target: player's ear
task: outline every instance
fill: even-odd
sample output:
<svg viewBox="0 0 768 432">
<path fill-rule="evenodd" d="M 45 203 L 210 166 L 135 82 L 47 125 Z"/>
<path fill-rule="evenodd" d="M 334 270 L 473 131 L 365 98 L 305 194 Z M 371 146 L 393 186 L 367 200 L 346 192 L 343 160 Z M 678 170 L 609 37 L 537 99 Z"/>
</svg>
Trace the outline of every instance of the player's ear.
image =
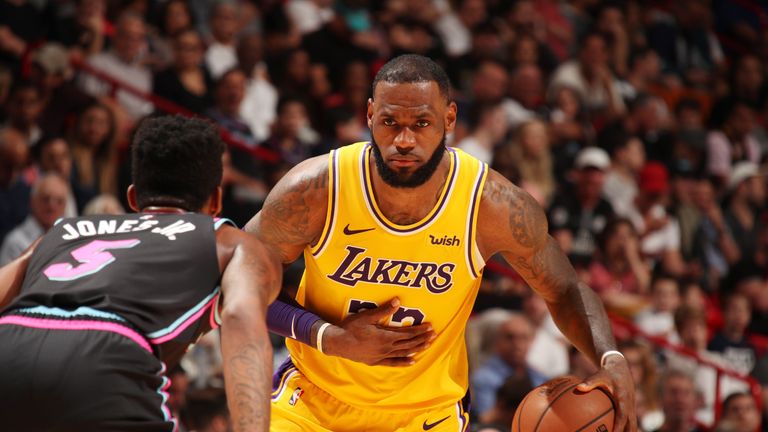
<svg viewBox="0 0 768 432">
<path fill-rule="evenodd" d="M 451 101 L 448 105 L 446 109 L 445 116 L 445 125 L 446 133 L 451 133 L 454 129 L 456 124 L 457 116 L 457 106 L 455 102 Z"/>
<path fill-rule="evenodd" d="M 373 98 L 369 98 L 367 104 L 367 124 L 369 128 L 370 129 L 372 125 L 373 107 Z"/>
<path fill-rule="evenodd" d="M 128 203 L 130 208 L 135 212 L 139 212 L 140 210 L 138 207 L 136 195 L 136 191 L 135 187 L 132 183 L 128 188 L 126 193 L 127 195 L 127 201 Z"/>
<path fill-rule="evenodd" d="M 222 201 L 223 197 L 223 191 L 219 185 L 211 195 L 206 205 L 205 212 L 206 213 L 214 217 L 220 214 L 223 207 Z"/>
</svg>

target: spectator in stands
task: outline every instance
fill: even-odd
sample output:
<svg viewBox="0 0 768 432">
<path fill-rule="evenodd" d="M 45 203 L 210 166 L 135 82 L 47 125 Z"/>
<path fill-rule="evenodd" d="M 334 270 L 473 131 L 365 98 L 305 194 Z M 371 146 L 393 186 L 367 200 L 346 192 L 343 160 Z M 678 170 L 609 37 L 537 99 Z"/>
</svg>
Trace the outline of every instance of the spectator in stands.
<svg viewBox="0 0 768 432">
<path fill-rule="evenodd" d="M 284 96 L 279 100 L 277 108 L 277 119 L 274 125 L 272 134 L 265 144 L 266 147 L 281 155 L 281 165 L 278 170 L 270 174 L 270 182 L 276 182 L 282 175 L 282 170 L 294 166 L 314 153 L 314 148 L 318 143 L 318 136 L 310 127 L 305 101 L 301 97 Z"/>
<path fill-rule="evenodd" d="M 101 193 L 117 194 L 116 177 L 117 170 L 116 127 L 113 112 L 107 106 L 97 103 L 86 109 L 79 117 L 70 143 L 72 150 L 75 171 L 79 187 Z"/>
<path fill-rule="evenodd" d="M 62 45 L 55 43 L 49 43 L 36 50 L 32 55 L 32 61 L 30 78 L 40 93 L 42 104 L 42 111 L 38 119 L 38 124 L 45 134 L 54 135 L 62 135 L 68 132 L 69 128 L 75 123 L 77 115 L 90 105 L 95 102 L 93 98 L 79 89 L 72 79 L 73 73 L 67 52 Z"/>
<path fill-rule="evenodd" d="M 696 261 L 695 250 L 696 235 L 700 224 L 702 215 L 695 204 L 696 191 L 701 176 L 697 172 L 694 166 L 686 159 L 679 159 L 675 158 L 672 162 L 670 169 L 671 176 L 670 195 L 670 212 L 677 219 L 680 228 L 681 242 L 680 249 L 684 260 L 690 264 L 692 274 L 698 272 L 699 265 Z"/>
<path fill-rule="evenodd" d="M 115 29 L 106 17 L 107 5 L 105 0 L 77 0 L 73 15 L 63 17 L 54 22 L 49 35 L 49 40 L 58 42 L 75 52 L 80 56 L 87 57 L 101 52 L 105 45 L 106 37 L 111 36 Z"/>
<path fill-rule="evenodd" d="M 526 288 L 523 298 L 522 311 L 534 327 L 534 337 L 526 359 L 528 366 L 548 379 L 563 375 L 568 372 L 568 342 L 554 322 L 543 298 L 533 293 L 530 289 Z"/>
<path fill-rule="evenodd" d="M 735 240 L 727 223 L 721 207 L 717 200 L 715 188 L 711 178 L 697 180 L 693 196 L 693 202 L 698 212 L 699 223 L 695 235 L 694 252 L 698 265 L 702 267 L 703 272 L 701 280 L 706 286 L 711 288 L 716 287 L 720 279 L 726 275 L 730 266 L 738 262 L 741 257 L 741 252 Z"/>
<path fill-rule="evenodd" d="M 230 417 L 227 405 L 226 397 L 223 390 L 217 389 L 204 389 L 192 393 L 188 398 L 185 416 L 189 425 L 189 429 L 198 432 L 226 432 L 232 430 L 232 426 L 230 423 Z"/>
<path fill-rule="evenodd" d="M 243 71 L 248 79 L 245 96 L 240 108 L 240 115 L 249 125 L 254 136 L 258 142 L 263 142 L 269 137 L 270 129 L 277 115 L 278 92 L 270 80 L 267 65 L 263 59 L 263 38 L 259 33 L 249 32 L 244 34 L 239 38 L 237 48 L 238 67 Z"/>
<path fill-rule="evenodd" d="M 699 365 L 695 358 L 668 352 L 667 357 L 667 367 L 673 369 L 687 372 L 690 376 L 695 377 L 695 387 L 700 394 L 701 401 L 696 412 L 696 419 L 706 425 L 711 425 L 714 421 L 714 408 L 716 389 L 718 385 L 716 371 L 710 366 Z M 687 306 L 682 306 L 675 312 L 675 326 L 682 345 L 697 356 L 722 367 L 727 366 L 719 354 L 706 350 L 708 334 L 706 316 L 704 310 L 693 309 Z M 746 383 L 722 376 L 719 384 L 721 398 L 733 392 L 746 389 Z"/>
<path fill-rule="evenodd" d="M 743 259 L 738 263 L 731 267 L 729 273 L 723 282 L 723 289 L 741 294 L 747 297 L 752 308 L 752 318 L 750 322 L 748 332 L 752 334 L 756 333 L 762 336 L 768 336 L 768 273 L 765 266 L 761 267 L 753 259 Z"/>
<path fill-rule="evenodd" d="M 718 129 L 710 132 L 707 138 L 707 173 L 718 178 L 720 188 L 725 188 L 729 183 L 734 165 L 738 162 L 745 161 L 751 162 L 756 164 L 760 162 L 760 146 L 753 133 L 755 125 L 754 110 L 744 102 L 733 101 L 724 109 L 725 117 Z"/>
<path fill-rule="evenodd" d="M 569 256 L 576 266 L 587 267 L 596 249 L 597 238 L 614 215 L 614 211 L 609 202 L 601 197 L 604 185 L 605 173 L 610 165 L 610 160 L 606 152 L 596 147 L 587 147 L 579 152 L 574 165 L 575 191 L 565 190 L 559 191 L 548 211 L 549 228 L 552 235 L 558 242 L 560 246 Z"/>
<path fill-rule="evenodd" d="M 23 136 L 17 131 L 11 128 L 0 128 L 0 242 L 8 232 L 23 221 L 28 214 L 31 190 L 29 185 L 23 179 L 21 174 L 28 161 L 29 155 L 29 148 Z"/>
<path fill-rule="evenodd" d="M 742 255 L 746 258 L 750 258 L 754 255 L 760 227 L 760 217 L 766 210 L 766 185 L 757 165 L 750 162 L 742 162 L 735 165 L 729 180 L 727 189 L 728 193 L 728 204 L 724 214 L 726 224 Z"/>
<path fill-rule="evenodd" d="M 645 163 L 645 152 L 642 141 L 636 137 L 629 134 L 622 130 L 616 129 L 610 133 L 601 137 L 606 143 L 606 148 L 611 156 L 611 166 L 607 173 L 603 190 L 603 195 L 611 204 L 617 214 L 626 215 L 632 206 L 638 190 L 637 179 L 640 171 Z"/>
<path fill-rule="evenodd" d="M 644 94 L 640 94 L 630 102 L 629 112 L 624 116 L 606 125 L 598 136 L 598 142 L 600 146 L 606 149 L 610 147 L 609 137 L 619 131 L 623 131 L 641 139 L 644 145 L 647 159 L 666 162 L 670 160 L 673 142 L 673 137 L 668 131 L 671 121 L 668 110 L 663 100 L 655 96 Z"/>
<path fill-rule="evenodd" d="M 285 6 L 287 14 L 295 27 L 302 35 L 317 31 L 332 20 L 335 14 L 332 0 L 289 0 Z"/>
<path fill-rule="evenodd" d="M 502 102 L 506 96 L 506 91 L 509 85 L 509 75 L 504 65 L 500 62 L 492 60 L 485 60 L 477 65 L 471 80 L 466 86 L 469 94 L 459 95 L 457 99 L 458 110 L 456 128 L 454 132 L 454 141 L 459 142 L 472 130 L 470 115 L 477 112 L 474 107 L 481 106 L 495 105 Z"/>
<path fill-rule="evenodd" d="M 87 58 L 88 65 L 142 92 L 149 93 L 152 89 L 152 78 L 151 71 L 142 62 L 146 49 L 146 26 L 142 17 L 133 13 L 127 12 L 118 17 L 114 36 L 111 40 L 113 49 L 95 54 Z M 117 102 L 134 121 L 152 112 L 152 104 L 140 97 L 123 90 L 118 90 L 115 95 Z M 82 88 L 89 94 L 95 97 L 100 97 L 109 94 L 111 85 L 105 82 L 100 78 L 86 74 L 81 81 Z"/>
<path fill-rule="evenodd" d="M 648 45 L 657 52 L 662 60 L 664 73 L 672 74 L 690 85 L 704 87 L 709 81 L 710 75 L 724 60 L 722 49 L 716 37 L 711 29 L 712 17 L 706 1 L 700 0 L 683 0 L 674 3 L 671 8 L 673 17 L 666 16 L 658 10 L 656 19 L 647 29 Z"/>
<path fill-rule="evenodd" d="M 596 253 L 597 257 L 589 267 L 589 279 L 588 283 L 600 296 L 607 308 L 627 314 L 634 315 L 647 306 L 648 293 L 650 282 L 650 272 L 642 257 L 639 244 L 639 239 L 630 221 L 623 218 L 617 218 L 610 221 L 599 236 L 599 247 Z"/>
<path fill-rule="evenodd" d="M 555 176 L 559 184 L 566 180 L 566 173 L 573 167 L 574 161 L 579 151 L 583 148 L 594 144 L 595 132 L 578 92 L 569 86 L 549 90 L 549 129 L 552 136 L 552 147 Z"/>
<path fill-rule="evenodd" d="M 619 343 L 618 348 L 624 355 L 627 360 L 636 388 L 636 410 L 640 428 L 645 431 L 657 429 L 663 421 L 663 417 L 657 392 L 658 387 L 657 376 L 657 367 L 653 352 L 648 346 L 632 338 Z"/>
<path fill-rule="evenodd" d="M 210 18 L 209 22 L 210 30 L 210 40 L 208 44 L 208 48 L 205 54 L 205 62 L 214 79 L 219 79 L 224 73 L 237 65 L 236 47 L 238 30 L 238 5 L 234 1 L 226 0 L 220 0 L 213 3 L 210 12 Z"/>
<path fill-rule="evenodd" d="M 731 70 L 731 96 L 736 99 L 743 101 L 750 105 L 754 110 L 762 110 L 768 98 L 768 82 L 765 77 L 765 68 L 759 56 L 753 53 L 746 53 L 738 58 Z"/>
<path fill-rule="evenodd" d="M 679 285 L 677 279 L 661 274 L 655 276 L 650 286 L 650 307 L 644 310 L 637 316 L 636 321 L 637 326 L 648 334 L 662 337 L 671 342 L 676 342 L 675 326 L 674 321 L 674 314 L 680 303 L 680 298 Z"/>
<path fill-rule="evenodd" d="M 28 50 L 30 46 L 43 38 L 45 29 L 44 18 L 33 2 L 25 0 L 1 0 L 0 5 L 0 63 L 8 65 L 15 76 L 19 75 L 23 56 Z"/>
<path fill-rule="evenodd" d="M 213 95 L 214 81 L 207 68 L 203 63 L 203 55 L 205 50 L 202 39 L 194 29 L 188 28 L 177 32 L 172 38 L 173 62 L 171 66 L 153 76 L 153 92 L 158 96 L 166 99 L 196 114 L 201 114 L 213 105 Z"/>
<path fill-rule="evenodd" d="M 118 215 L 125 214 L 125 211 L 120 202 L 115 196 L 108 194 L 101 194 L 90 200 L 86 205 L 82 212 L 82 216 L 99 215 Z"/>
<path fill-rule="evenodd" d="M 9 99 L 6 104 L 7 121 L 4 127 L 12 128 L 21 134 L 25 139 L 28 145 L 33 146 L 42 137 L 43 133 L 37 122 L 43 107 L 40 91 L 31 82 L 25 81 L 21 81 L 16 83 L 10 91 Z"/>
<path fill-rule="evenodd" d="M 697 399 L 693 378 L 686 372 L 679 370 L 672 369 L 665 372 L 660 381 L 659 394 L 664 414 L 664 423 L 654 432 L 703 432 L 703 429 L 698 426 L 694 419 L 694 414 L 696 409 Z"/>
<path fill-rule="evenodd" d="M 512 160 L 517 164 L 520 176 L 518 185 L 531 194 L 545 209 L 551 201 L 555 191 L 555 184 L 549 134 L 545 123 L 538 120 L 532 120 L 521 123 L 517 128 L 510 149 Z"/>
<path fill-rule="evenodd" d="M 523 65 L 515 68 L 510 75 L 509 98 L 504 99 L 502 104 L 507 114 L 510 127 L 514 128 L 527 121 L 542 118 L 541 112 L 544 107 L 545 99 L 545 84 L 543 75 L 539 67 L 535 65 Z"/>
<path fill-rule="evenodd" d="M 50 174 L 39 178 L 32 189 L 29 206 L 30 214 L 22 224 L 10 231 L 3 241 L 0 250 L 0 265 L 5 265 L 19 256 L 40 236 L 53 226 L 54 222 L 63 216 L 66 202 L 69 192 L 66 182 L 56 174 Z"/>
<path fill-rule="evenodd" d="M 680 250 L 680 229 L 676 219 L 667 213 L 665 206 L 669 194 L 668 171 L 663 165 L 657 162 L 648 162 L 639 173 L 638 194 L 633 202 L 634 206 L 626 213 L 626 217 L 631 220 L 641 239 L 641 250 L 654 271 L 657 268 L 674 276 L 684 275 L 686 268 Z"/>
<path fill-rule="evenodd" d="M 473 409 L 481 417 L 494 406 L 496 398 L 496 392 L 508 378 L 513 376 L 530 378 L 531 385 L 535 387 L 546 381 L 545 377 L 529 367 L 525 361 L 533 339 L 533 326 L 525 316 L 515 313 L 498 327 L 495 342 L 495 355 L 489 359 L 471 375 L 471 384 L 473 391 Z"/>
<path fill-rule="evenodd" d="M 152 53 L 152 59 L 155 70 L 161 70 L 171 66 L 174 58 L 173 39 L 179 32 L 190 28 L 194 28 L 192 13 L 187 0 L 170 0 L 163 3 L 160 7 L 156 24 L 157 31 L 150 36 L 149 42 Z"/>
<path fill-rule="evenodd" d="M 739 292 L 735 292 L 726 295 L 723 303 L 724 317 L 724 327 L 714 335 L 708 344 L 707 349 L 712 352 L 719 352 L 729 367 L 743 374 L 747 374 L 751 372 L 756 362 L 756 349 L 747 339 L 746 331 L 751 319 L 751 309 L 748 298 Z"/>
<path fill-rule="evenodd" d="M 510 430 L 514 415 L 518 407 L 529 392 L 533 390 L 530 380 L 527 376 L 511 376 L 497 389 L 494 407 L 480 416 L 477 428 L 477 432 L 506 432 Z"/>
<path fill-rule="evenodd" d="M 460 141 L 455 146 L 488 164 L 493 162 L 494 149 L 500 145 L 507 132 L 507 119 L 504 111 L 500 104 L 480 104 L 474 103 L 471 108 L 468 119 L 468 123 L 469 133 Z M 509 146 L 510 152 L 514 146 Z"/>
<path fill-rule="evenodd" d="M 315 155 L 322 155 L 326 154 L 331 150 L 353 143 L 365 140 L 370 139 L 369 130 L 361 125 L 358 118 L 352 110 L 345 106 L 340 106 L 329 110 L 326 114 L 326 123 L 328 128 L 322 143 L 315 148 Z"/>
<path fill-rule="evenodd" d="M 80 214 L 85 206 L 96 194 L 94 190 L 82 187 L 77 181 L 73 169 L 73 162 L 71 150 L 68 144 L 64 138 L 57 136 L 50 136 L 42 139 L 40 143 L 36 146 L 35 151 L 38 167 L 41 174 L 56 174 L 67 182 L 69 187 L 69 192 L 64 213 L 64 217 L 74 217 Z"/>
<path fill-rule="evenodd" d="M 632 100 L 640 95 L 652 92 L 654 86 L 658 86 L 661 79 L 661 66 L 658 54 L 650 48 L 645 47 L 636 49 L 629 57 L 629 65 L 626 76 L 622 83 L 621 91 L 625 100 Z"/>
<path fill-rule="evenodd" d="M 722 403 L 722 416 L 714 432 L 756 432 L 760 423 L 760 412 L 752 395 L 746 392 L 737 392 L 728 396 Z"/>
<path fill-rule="evenodd" d="M 562 86 L 568 86 L 577 90 L 585 102 L 585 106 L 589 112 L 603 119 L 612 119 L 624 113 L 625 106 L 621 96 L 619 85 L 609 67 L 606 37 L 599 33 L 589 33 L 582 39 L 578 60 L 573 60 L 562 63 L 553 74 L 550 84 L 550 88 L 558 88 Z"/>
<path fill-rule="evenodd" d="M 259 144 L 253 134 L 249 126 L 240 115 L 240 108 L 245 95 L 247 78 L 242 70 L 234 68 L 222 74 L 215 86 L 215 93 L 214 95 L 215 105 L 207 111 L 207 116 L 215 121 L 236 139 L 251 149 L 256 148 Z"/>
</svg>

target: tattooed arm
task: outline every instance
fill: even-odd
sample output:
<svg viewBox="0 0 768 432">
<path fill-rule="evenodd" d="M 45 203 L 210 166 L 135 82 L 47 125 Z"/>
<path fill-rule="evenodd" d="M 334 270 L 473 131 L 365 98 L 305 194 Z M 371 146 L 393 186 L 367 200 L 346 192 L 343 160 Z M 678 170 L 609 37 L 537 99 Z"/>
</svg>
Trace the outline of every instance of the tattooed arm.
<svg viewBox="0 0 768 432">
<path fill-rule="evenodd" d="M 484 258 L 500 252 L 504 258 L 526 281 L 530 287 L 543 297 L 557 325 L 567 338 L 582 352 L 598 365 L 604 352 L 617 350 L 609 322 L 599 297 L 587 286 L 579 280 L 577 274 L 567 258 L 555 241 L 549 234 L 546 216 L 539 204 L 528 194 L 515 186 L 495 171 L 491 171 L 484 188 L 478 220 L 478 244 Z M 615 431 L 636 431 L 634 408 L 634 386 L 625 360 L 619 356 L 608 356 L 604 370 L 589 378 L 583 388 L 604 387 L 612 392 L 619 407 L 615 422 Z"/>
<path fill-rule="evenodd" d="M 261 211 L 252 218 L 245 227 L 245 231 L 254 234 L 268 246 L 279 251 L 283 263 L 290 263 L 300 255 L 305 247 L 318 241 L 325 223 L 328 204 L 328 156 L 319 156 L 302 162 L 287 173 L 270 192 Z"/>
<path fill-rule="evenodd" d="M 268 431 L 269 425 L 272 361 L 272 350 L 266 326 L 266 312 L 268 304 L 275 299 L 280 289 L 282 270 L 278 257 L 257 239 L 233 228 L 225 227 L 217 231 L 218 254 L 223 270 L 221 284 L 223 295 L 221 338 L 225 385 L 234 431 Z"/>
</svg>

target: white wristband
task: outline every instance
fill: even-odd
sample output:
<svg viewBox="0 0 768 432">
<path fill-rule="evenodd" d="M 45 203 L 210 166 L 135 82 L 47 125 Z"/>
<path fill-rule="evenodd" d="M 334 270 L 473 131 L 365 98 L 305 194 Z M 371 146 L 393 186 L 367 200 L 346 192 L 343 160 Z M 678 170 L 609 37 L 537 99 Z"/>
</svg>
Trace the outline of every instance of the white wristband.
<svg viewBox="0 0 768 432">
<path fill-rule="evenodd" d="M 316 347 L 319 352 L 323 353 L 322 342 L 323 335 L 326 328 L 330 326 L 332 324 L 326 322 L 326 323 L 322 324 L 318 331 L 316 339 Z"/>
<path fill-rule="evenodd" d="M 605 366 L 606 361 L 608 357 L 612 355 L 616 355 L 620 356 L 624 359 L 624 355 L 620 352 L 615 350 L 610 350 L 603 353 L 600 362 L 600 366 L 601 368 Z"/>
</svg>

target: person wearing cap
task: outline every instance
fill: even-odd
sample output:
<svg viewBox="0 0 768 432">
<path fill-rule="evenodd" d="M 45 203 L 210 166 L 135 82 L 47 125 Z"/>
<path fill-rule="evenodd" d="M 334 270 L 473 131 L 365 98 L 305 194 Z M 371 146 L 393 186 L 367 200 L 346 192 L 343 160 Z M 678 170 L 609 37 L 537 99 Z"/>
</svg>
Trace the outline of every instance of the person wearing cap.
<svg viewBox="0 0 768 432">
<path fill-rule="evenodd" d="M 728 200 L 728 205 L 725 212 L 725 221 L 743 256 L 750 257 L 754 255 L 760 227 L 758 223 L 761 214 L 766 214 L 765 202 L 766 198 L 765 175 L 761 175 L 756 164 L 749 162 L 740 162 L 735 165 L 727 184 Z"/>
<path fill-rule="evenodd" d="M 86 94 L 73 83 L 73 70 L 70 64 L 69 55 L 65 47 L 57 43 L 47 43 L 33 52 L 30 79 L 39 91 L 43 107 L 37 122 L 46 134 L 55 135 L 64 134 L 68 125 L 74 122 L 73 116 L 81 112 L 87 107 L 95 102 L 94 98 Z"/>
<path fill-rule="evenodd" d="M 668 172 L 665 166 L 658 162 L 648 162 L 639 172 L 638 193 L 631 207 L 625 216 L 631 220 L 641 238 L 641 250 L 653 267 L 660 265 L 662 270 L 674 276 L 681 276 L 686 269 L 680 250 L 681 235 L 679 225 L 675 217 L 666 213 L 665 205 L 669 192 L 669 185 Z"/>
<path fill-rule="evenodd" d="M 574 184 L 574 189 L 563 191 L 556 196 L 548 212 L 548 218 L 550 222 L 550 232 L 564 251 L 568 254 L 575 265 L 588 266 L 595 250 L 597 238 L 614 214 L 613 206 L 602 197 L 606 173 L 611 163 L 609 156 L 604 150 L 596 147 L 586 147 L 578 153 L 575 161 Z"/>
</svg>

